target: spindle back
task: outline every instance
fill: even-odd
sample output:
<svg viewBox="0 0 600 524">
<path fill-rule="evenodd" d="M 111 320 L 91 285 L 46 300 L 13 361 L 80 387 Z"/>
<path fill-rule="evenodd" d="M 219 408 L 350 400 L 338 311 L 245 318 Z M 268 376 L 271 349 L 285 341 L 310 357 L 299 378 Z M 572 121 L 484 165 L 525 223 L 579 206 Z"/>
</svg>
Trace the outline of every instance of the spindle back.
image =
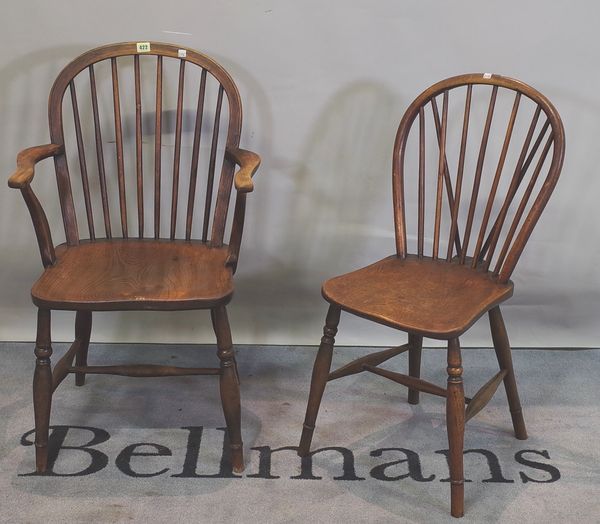
<svg viewBox="0 0 600 524">
<path fill-rule="evenodd" d="M 497 75 L 485 74 L 468 74 L 441 81 L 425 91 L 410 105 L 399 126 L 394 147 L 393 166 L 393 190 L 397 254 L 403 258 L 409 251 L 408 241 L 412 241 L 417 255 L 469 265 L 474 269 L 490 271 L 503 283 L 509 279 L 527 240 L 556 184 L 562 165 L 564 153 L 564 130 L 558 113 L 546 97 L 522 82 Z M 492 135 L 500 136 L 500 141 L 491 140 Z M 416 175 L 405 178 L 406 171 Z M 417 233 L 407 235 L 407 229 Z"/>
<path fill-rule="evenodd" d="M 223 245 L 234 167 L 232 160 L 224 153 L 226 148 L 235 148 L 239 144 L 242 116 L 241 102 L 236 86 L 227 72 L 213 60 L 191 49 L 158 42 L 129 42 L 105 46 L 86 52 L 67 65 L 58 76 L 51 90 L 49 101 L 49 123 L 52 143 L 65 145 L 65 153 L 54 158 L 67 243 L 73 245 L 86 235 L 92 241 L 102 237 L 187 239 L 198 238 L 215 246 Z M 193 211 L 202 204 L 203 212 L 199 217 Z M 78 228 L 78 221 L 88 226 Z"/>
</svg>

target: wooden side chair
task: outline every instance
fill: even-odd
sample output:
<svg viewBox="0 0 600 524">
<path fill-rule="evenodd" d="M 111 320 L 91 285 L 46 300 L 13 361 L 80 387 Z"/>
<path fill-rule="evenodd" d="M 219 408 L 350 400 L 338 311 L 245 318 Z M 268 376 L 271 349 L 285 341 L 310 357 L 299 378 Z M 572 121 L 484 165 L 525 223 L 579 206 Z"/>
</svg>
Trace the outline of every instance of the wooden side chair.
<svg viewBox="0 0 600 524">
<path fill-rule="evenodd" d="M 226 309 L 231 298 L 244 221 L 246 193 L 253 191 L 252 177 L 261 162 L 256 154 L 238 148 L 242 121 L 241 99 L 232 78 L 217 62 L 191 49 L 156 42 L 113 44 L 88 51 L 67 65 L 56 79 L 49 96 L 50 144 L 22 150 L 17 159 L 17 169 L 8 182 L 10 187 L 20 189 L 32 218 L 45 271 L 32 287 L 32 299 L 38 310 L 33 389 L 35 420 L 36 469 L 39 473 L 47 470 L 49 419 L 53 392 L 69 373 L 74 373 L 76 384 L 82 386 L 88 373 L 149 377 L 193 375 L 219 375 L 221 399 L 230 441 L 232 467 L 237 473 L 244 468 L 241 434 L 239 382 Z M 152 310 L 192 310 L 209 309 L 217 338 L 219 368 L 184 368 L 162 365 L 87 366 L 87 357 L 93 311 Z M 55 247 L 47 218 L 31 187 L 35 163 L 51 156 L 54 161 L 66 242 Z M 51 370 L 51 309 L 76 311 L 75 342 Z M 227 221 L 232 184 L 237 191 L 232 221 Z"/>
<path fill-rule="evenodd" d="M 558 112 L 543 95 L 522 82 L 492 74 L 469 74 L 444 80 L 427 89 L 409 106 L 398 128 L 393 155 L 393 204 L 395 223 L 396 253 L 369 266 L 324 282 L 322 295 L 330 304 L 320 345 L 314 365 L 307 410 L 298 452 L 302 456 L 308 455 L 321 399 L 327 382 L 367 370 L 408 387 L 408 403 L 418 404 L 420 391 L 446 398 L 446 408 L 451 486 L 451 515 L 462 517 L 464 502 L 463 443 L 465 422 L 478 413 L 492 397 L 500 383 L 504 381 L 516 439 L 528 438 L 516 385 L 509 342 L 499 305 L 514 293 L 510 277 L 532 231 L 557 182 L 564 156 L 564 131 Z M 407 332 L 409 343 L 362 357 L 334 371 L 330 371 L 335 337 L 341 310 Z M 488 313 L 492 337 L 500 371 L 469 398 L 464 395 L 459 337 L 483 314 Z M 419 378 L 423 336 L 447 341 L 447 389 Z M 408 350 L 408 375 L 379 367 L 383 362 Z M 489 140 L 496 133 L 499 141 Z"/>
</svg>

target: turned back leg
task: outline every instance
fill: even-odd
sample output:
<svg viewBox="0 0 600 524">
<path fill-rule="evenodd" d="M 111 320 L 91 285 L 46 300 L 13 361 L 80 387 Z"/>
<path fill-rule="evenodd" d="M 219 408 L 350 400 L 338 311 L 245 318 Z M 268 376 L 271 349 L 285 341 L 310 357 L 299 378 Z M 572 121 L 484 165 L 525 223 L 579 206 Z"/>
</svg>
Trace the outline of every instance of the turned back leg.
<svg viewBox="0 0 600 524">
<path fill-rule="evenodd" d="M 75 339 L 79 346 L 76 355 L 76 367 L 87 366 L 87 358 L 91 332 L 92 320 L 92 313 L 89 311 L 77 311 L 75 325 Z M 75 372 L 75 382 L 77 386 L 83 386 L 85 383 L 85 372 Z"/>
<path fill-rule="evenodd" d="M 523 440 L 527 439 L 527 433 L 516 383 L 512 360 L 510 344 L 501 312 L 498 306 L 489 311 L 489 319 L 494 346 L 500 369 L 507 372 L 504 378 L 504 383 L 516 438 Z"/>
<path fill-rule="evenodd" d="M 418 335 L 409 334 L 408 338 L 409 346 L 409 374 L 411 377 L 420 378 L 421 361 L 422 345 L 423 337 Z M 419 404 L 419 390 L 414 390 L 409 388 L 408 395 L 408 402 L 411 404 Z"/>
</svg>

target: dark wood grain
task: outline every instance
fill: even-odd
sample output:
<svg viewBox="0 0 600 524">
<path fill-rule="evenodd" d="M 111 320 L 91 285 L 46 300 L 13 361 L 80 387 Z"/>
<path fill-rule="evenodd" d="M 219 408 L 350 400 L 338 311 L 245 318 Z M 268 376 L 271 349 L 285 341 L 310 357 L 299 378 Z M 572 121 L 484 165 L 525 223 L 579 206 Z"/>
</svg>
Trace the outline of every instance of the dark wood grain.
<svg viewBox="0 0 600 524">
<path fill-rule="evenodd" d="M 220 361 L 221 368 L 220 381 L 220 392 L 228 433 L 232 468 L 234 472 L 239 473 L 244 471 L 243 448 L 241 433 L 241 416 L 239 382 L 239 376 L 232 344 L 230 329 L 225 306 L 221 305 L 211 310 L 211 317 L 217 340 L 217 355 Z"/>
<path fill-rule="evenodd" d="M 95 142 L 97 161 L 99 181 L 102 204 L 105 229 L 105 234 L 107 238 L 112 238 L 112 231 L 110 219 L 110 211 L 106 181 L 106 175 L 103 146 L 102 145 L 102 135 L 97 96 L 97 92 L 94 67 L 91 63 L 89 67 L 90 87 L 92 103 L 92 107 L 94 124 Z"/>
<path fill-rule="evenodd" d="M 51 314 L 48 309 L 40 309 L 38 313 L 37 328 L 37 334 L 35 348 L 36 363 L 33 380 L 33 397 L 35 428 L 36 472 L 44 472 L 47 466 L 49 421 L 51 408 L 53 383 L 51 367 L 51 359 L 52 351 L 50 330 Z"/>
<path fill-rule="evenodd" d="M 421 358 L 423 338 L 422 336 L 411 333 L 410 332 L 408 337 L 409 353 L 409 376 L 416 378 L 420 378 L 421 362 Z M 415 389 L 409 388 L 408 397 L 408 403 L 415 405 L 419 403 L 419 390 Z"/>
<path fill-rule="evenodd" d="M 494 110 L 497 97 L 498 86 L 494 85 L 492 91 L 480 146 L 477 160 L 477 164 L 475 174 L 473 180 L 471 196 L 468 211 L 468 216 L 465 228 L 463 248 L 461 252 L 460 259 L 461 263 L 465 262 L 469 242 L 474 221 L 483 170 L 483 166 L 485 158 Z"/>
<path fill-rule="evenodd" d="M 409 350 L 409 344 L 404 344 L 404 345 L 391 348 L 361 357 L 339 368 L 328 375 L 328 381 L 359 373 L 364 371 L 366 366 L 376 366 L 408 350 Z"/>
<path fill-rule="evenodd" d="M 10 188 L 22 189 L 31 183 L 34 177 L 36 163 L 46 158 L 52 157 L 64 153 L 64 146 L 56 144 L 47 144 L 28 148 L 20 152 L 17 157 L 17 168 L 9 178 L 8 184 Z"/>
<path fill-rule="evenodd" d="M 446 172 L 446 140 L 447 128 L 448 102 L 449 96 L 448 91 L 444 91 L 443 96 L 442 123 L 441 121 L 440 137 L 437 185 L 436 203 L 434 224 L 433 249 L 432 257 L 435 261 L 438 258 L 442 208 L 442 198 L 444 183 L 444 176 Z"/>
<path fill-rule="evenodd" d="M 482 253 L 487 254 L 483 269 L 488 270 L 500 235 L 500 232 L 504 223 L 509 208 L 513 201 L 515 195 L 530 162 L 526 162 L 526 158 L 539 117 L 541 111 L 541 107 L 537 106 L 520 153 L 510 184 L 505 200 L 492 228 L 491 232 L 482 249 Z M 535 144 L 532 153 L 537 150 Z M 533 158 L 530 153 L 528 158 Z"/>
<path fill-rule="evenodd" d="M 209 221 L 211 213 L 211 209 L 213 196 L 213 191 L 215 171 L 217 155 L 217 148 L 219 136 L 220 123 L 220 119 L 223 97 L 223 90 L 221 86 L 219 89 L 217 102 L 213 126 L 211 148 L 209 160 L 206 195 L 205 198 L 205 208 L 202 232 L 202 240 L 204 241 L 208 240 Z"/>
<path fill-rule="evenodd" d="M 76 91 L 74 83 L 72 81 L 69 85 L 71 96 L 77 144 L 79 163 L 82 181 L 82 186 L 90 239 L 95 239 L 95 232 L 90 195 L 89 183 L 85 153 L 85 149 L 82 135 L 81 124 L 78 107 Z"/>
<path fill-rule="evenodd" d="M 465 413 L 465 403 L 462 374 L 462 362 L 458 338 L 448 340 L 448 349 L 447 366 L 448 380 L 446 406 L 446 413 L 449 449 L 449 461 L 451 492 L 451 513 L 453 517 L 462 517 L 464 513 L 464 483 L 463 460 Z"/>
<path fill-rule="evenodd" d="M 510 297 L 513 292 L 512 282 L 500 284 L 489 274 L 474 271 L 464 265 L 410 255 L 403 259 L 391 256 L 364 268 L 326 281 L 323 286 L 322 293 L 326 300 L 339 306 L 344 310 L 380 323 L 419 335 L 440 339 L 460 336 L 481 316 L 491 308 Z"/>
<path fill-rule="evenodd" d="M 219 303 L 228 302 L 233 292 L 232 272 L 225 264 L 228 254 L 227 248 L 212 248 L 198 241 L 193 242 L 144 239 L 114 240 L 83 243 L 75 247 L 61 246 L 57 249 L 56 264 L 46 270 L 32 288 L 32 298 L 36 305 L 53 309 L 76 310 L 80 309 L 101 311 L 110 310 L 152 309 L 175 310 L 209 308 Z"/>
<path fill-rule="evenodd" d="M 75 366 L 67 368 L 67 372 L 73 373 L 92 374 L 108 374 L 121 376 L 138 377 L 158 377 L 208 375 L 220 375 L 222 371 L 218 368 L 197 368 L 170 366 L 160 365 L 143 364 L 139 365 L 98 366 Z"/>
<path fill-rule="evenodd" d="M 111 57 L 112 84 L 113 94 L 114 120 L 116 158 L 119 199 L 120 213 L 122 236 L 128 238 L 127 209 L 127 202 L 125 180 L 124 155 L 122 125 L 118 70 L 116 57 Z"/>
<path fill-rule="evenodd" d="M 418 245 L 417 252 L 419 257 L 422 257 L 424 253 L 424 239 L 425 205 L 425 156 L 426 152 L 425 131 L 425 120 L 424 109 L 422 106 L 419 110 L 419 159 L 418 200 Z"/>
<path fill-rule="evenodd" d="M 330 304 L 328 311 L 321 341 L 314 365 L 312 375 L 309 398 L 298 451 L 299 456 L 303 457 L 309 454 L 318 411 L 326 384 L 329 379 L 333 349 L 341 312 L 340 308 Z"/>
<path fill-rule="evenodd" d="M 481 261 L 481 249 L 483 245 L 492 208 L 495 200 L 498 187 L 502 173 L 514 127 L 516 117 L 518 110 L 521 94 L 517 93 L 515 97 L 514 103 L 507 128 L 504 141 L 489 194 L 481 223 L 476 246 L 472 258 L 472 268 L 475 268 Z"/>
<path fill-rule="evenodd" d="M 462 186 L 466 153 L 471 103 L 473 86 L 468 84 L 466 96 L 462 130 L 458 165 L 457 169 L 456 188 L 454 196 L 454 203 L 451 207 L 452 211 L 452 217 L 450 233 L 449 239 L 458 238 L 458 217 L 462 192 Z M 454 245 L 452 242 L 448 242 L 447 256 L 445 261 L 450 262 L 453 258 L 452 254 Z M 457 246 L 456 254 L 460 257 L 461 253 L 460 246 Z"/>
<path fill-rule="evenodd" d="M 418 378 L 384 369 L 373 366 L 366 365 L 365 369 L 370 372 L 382 376 L 407 387 L 413 390 L 425 392 L 436 396 L 447 397 L 447 391 L 439 386 Z"/>
<path fill-rule="evenodd" d="M 492 398 L 498 387 L 504 378 L 507 372 L 506 370 L 501 370 L 478 390 L 469 403 L 465 413 L 465 422 L 469 420 L 482 410 Z"/>
<path fill-rule="evenodd" d="M 173 169 L 172 184 L 171 215 L 170 238 L 175 239 L 177 216 L 178 199 L 179 191 L 179 182 L 181 147 L 182 119 L 183 115 L 184 77 L 185 79 L 185 60 L 180 60 L 178 90 L 176 114 L 175 141 Z"/>
<path fill-rule="evenodd" d="M 76 356 L 76 365 L 82 367 L 87 365 L 87 358 L 91 334 L 92 324 L 92 311 L 76 311 L 75 334 L 75 340 L 78 344 L 78 348 Z M 85 383 L 85 372 L 77 372 L 75 375 L 75 382 L 77 386 L 83 386 Z"/>
<path fill-rule="evenodd" d="M 194 207 L 197 179 L 200 147 L 200 143 L 202 134 L 202 126 L 206 85 L 207 72 L 203 69 L 201 75 L 196 114 L 193 144 L 192 151 L 192 157 L 190 173 L 190 182 L 188 196 L 188 202 L 186 218 L 186 240 L 190 240 L 192 235 L 192 227 L 194 211 Z"/>
<path fill-rule="evenodd" d="M 136 169 L 138 220 L 138 237 L 143 239 L 144 233 L 144 201 L 143 178 L 143 152 L 142 113 L 141 76 L 141 69 L 138 55 L 134 56 L 135 95 L 136 147 Z"/>
<path fill-rule="evenodd" d="M 162 90 L 163 76 L 163 58 L 160 54 L 157 58 L 156 81 L 155 129 L 154 175 L 154 238 L 158 239 L 160 235 L 161 201 L 161 174 L 162 170 L 161 166 L 162 158 L 162 102 L 163 94 Z"/>
<path fill-rule="evenodd" d="M 441 175 L 442 178 L 442 183 L 446 188 L 446 194 L 450 208 L 454 208 L 455 204 L 455 196 L 452 187 L 452 183 L 449 171 L 448 162 L 445 149 L 446 140 L 445 136 L 442 142 L 442 123 L 440 119 L 435 97 L 431 99 L 432 110 L 436 132 L 438 146 L 440 149 L 439 161 L 443 161 L 443 165 L 438 162 L 438 182 Z M 461 246 L 459 234 L 457 230 L 454 237 L 449 237 L 454 239 L 454 244 L 456 248 L 457 252 L 461 252 Z M 448 91 L 445 91 L 444 99 L 447 99 L 448 95 Z"/>
<path fill-rule="evenodd" d="M 144 55 L 156 56 L 156 63 L 139 54 L 135 41 L 92 49 L 69 63 L 59 74 L 50 92 L 48 109 L 51 144 L 23 150 L 17 157 L 17 168 L 9 180 L 9 187 L 20 189 L 32 219 L 45 271 L 32 288 L 32 300 L 39 308 L 34 381 L 34 405 L 36 428 L 36 471 L 46 471 L 49 418 L 52 392 L 70 372 L 75 374 L 76 386 L 84 385 L 86 374 L 111 374 L 138 377 L 218 375 L 223 410 L 228 429 L 232 468 L 237 473 L 244 468 L 241 433 L 239 380 L 225 307 L 233 294 L 233 274 L 237 266 L 244 222 L 247 194 L 253 190 L 252 178 L 261 161 L 257 155 L 239 148 L 242 114 L 240 97 L 232 78 L 217 62 L 194 50 L 152 41 Z M 181 310 L 209 308 L 216 334 L 220 367 L 210 368 L 139 364 L 88 366 L 87 361 L 93 311 L 144 310 Z M 36 162 L 49 157 L 54 159 L 66 244 L 54 247 L 47 217 L 31 186 Z M 179 182 L 183 161 L 185 124 L 184 91 L 185 70 L 197 67 L 201 70 L 188 195 L 179 195 L 183 187 Z M 89 238 L 81 240 L 67 159 L 74 155 L 65 143 L 62 114 L 69 111 L 64 94 L 69 90 Z M 53 370 L 50 366 L 50 311 L 56 309 L 76 311 L 75 341 Z M 162 143 L 166 130 L 163 100 L 173 91 L 165 61 L 179 64 L 174 144 Z M 153 239 L 144 238 L 145 198 L 143 160 L 146 148 L 154 147 L 153 191 L 148 206 L 153 209 Z M 206 197 L 202 241 L 192 237 L 197 176 L 206 176 L 209 193 Z M 198 175 L 202 123 L 208 110 L 214 114 L 210 156 L 205 175 Z M 163 184 L 168 187 L 168 174 L 162 172 L 163 148 L 172 146 L 173 156 L 171 211 L 161 213 Z M 142 128 L 144 117 L 142 102 L 154 92 L 154 140 L 146 140 Z M 129 238 L 126 188 L 135 185 L 136 191 L 137 238 Z M 88 178 L 85 137 L 93 134 L 99 185 Z M 92 119 L 88 123 L 75 89 L 88 81 Z M 187 200 L 185 240 L 177 238 L 177 202 Z M 237 194 L 229 247 L 224 240 L 233 186 Z M 92 202 L 101 201 L 105 238 L 94 228 Z M 208 77 L 219 86 L 215 104 L 205 104 Z M 111 207 L 119 213 L 122 238 L 115 238 L 111 226 Z M 133 93 L 120 89 L 119 76 L 133 79 Z M 116 146 L 104 149 L 103 124 L 113 128 L 105 133 Z M 145 88 L 145 64 L 152 68 L 151 86 Z M 130 138 L 129 122 L 135 122 L 134 140 Z M 113 187 L 118 194 L 118 203 L 112 202 Z M 135 157 L 135 168 L 124 160 Z M 86 133 L 85 125 L 93 126 L 93 133 Z M 112 99 L 112 116 L 108 106 L 105 102 Z M 167 239 L 161 238 L 161 229 L 167 231 Z"/>
<path fill-rule="evenodd" d="M 527 440 L 527 432 L 517 388 L 511 353 L 511 349 L 506 329 L 499 306 L 489 310 L 489 318 L 492 337 L 496 354 L 500 369 L 506 372 L 504 379 L 504 383 L 516 438 L 520 440 Z"/>
<path fill-rule="evenodd" d="M 408 387 L 408 402 L 419 403 L 419 391 L 446 397 L 451 499 L 451 514 L 458 518 L 464 514 L 464 487 L 463 454 L 465 422 L 485 407 L 503 380 L 505 385 L 516 438 L 527 438 L 512 362 L 510 346 L 499 306 L 514 293 L 510 277 L 529 237 L 556 184 L 564 158 L 564 131 L 558 112 L 547 99 L 533 88 L 519 81 L 497 75 L 467 74 L 441 81 L 427 89 L 409 106 L 398 127 L 393 154 L 392 189 L 396 254 L 365 267 L 326 281 L 322 288 L 322 295 L 330 304 L 324 335 L 314 365 L 307 409 L 299 450 L 301 456 L 309 455 L 317 415 L 327 380 L 367 371 Z M 393 349 L 364 356 L 329 374 L 340 310 L 408 333 L 409 375 L 378 367 L 379 362 L 396 355 Z M 463 375 L 459 338 L 484 313 L 488 313 L 493 341 L 500 370 L 470 398 L 464 396 Z M 420 378 L 423 336 L 447 341 L 447 389 Z M 450 91 L 465 88 L 464 106 L 450 112 Z M 459 139 L 460 143 L 455 173 L 447 152 Z M 478 148 L 467 144 L 473 129 L 482 129 Z M 406 215 L 405 197 L 418 215 L 413 223 Z M 502 97 L 512 97 L 512 106 L 505 111 L 503 103 L 495 104 Z M 530 112 L 533 104 L 533 117 L 518 118 L 525 105 Z M 416 184 L 405 184 L 404 174 L 419 178 Z M 432 244 L 432 257 L 424 256 L 425 244 Z M 443 99 L 441 115 L 435 98 L 441 95 Z M 405 196 L 406 189 L 414 187 L 417 193 Z M 414 242 L 415 254 L 410 251 L 409 241 Z M 416 231 L 406 232 L 416 222 Z M 516 125 L 521 122 L 521 129 L 517 134 Z"/>
</svg>

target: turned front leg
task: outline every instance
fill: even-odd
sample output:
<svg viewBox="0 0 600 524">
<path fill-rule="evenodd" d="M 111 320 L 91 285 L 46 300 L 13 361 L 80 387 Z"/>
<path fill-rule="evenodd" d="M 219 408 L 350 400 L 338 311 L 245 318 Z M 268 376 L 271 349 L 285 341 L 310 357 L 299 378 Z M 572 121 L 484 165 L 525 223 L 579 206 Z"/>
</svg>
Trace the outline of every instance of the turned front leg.
<svg viewBox="0 0 600 524">
<path fill-rule="evenodd" d="M 52 353 L 50 328 L 51 320 L 50 310 L 38 309 L 37 333 L 35 349 L 36 363 L 33 380 L 33 395 L 35 426 L 35 437 L 36 469 L 41 474 L 47 470 L 49 421 L 51 407 L 53 379 L 52 381 L 51 358 Z"/>
<path fill-rule="evenodd" d="M 460 347 L 458 339 L 452 339 L 448 341 L 447 374 L 448 372 L 446 411 L 449 451 L 449 464 L 451 484 L 451 514 L 455 517 L 462 517 L 464 513 L 464 482 L 463 459 L 465 415 L 465 405 L 462 374 L 462 365 Z"/>
<path fill-rule="evenodd" d="M 313 369 L 308 403 L 303 427 L 298 452 L 299 456 L 306 456 L 309 452 L 318 412 L 323 394 L 328 378 L 331 366 L 333 349 L 341 312 L 340 308 L 332 305 L 329 308 L 327 315 L 320 346 L 315 361 Z"/>
</svg>

